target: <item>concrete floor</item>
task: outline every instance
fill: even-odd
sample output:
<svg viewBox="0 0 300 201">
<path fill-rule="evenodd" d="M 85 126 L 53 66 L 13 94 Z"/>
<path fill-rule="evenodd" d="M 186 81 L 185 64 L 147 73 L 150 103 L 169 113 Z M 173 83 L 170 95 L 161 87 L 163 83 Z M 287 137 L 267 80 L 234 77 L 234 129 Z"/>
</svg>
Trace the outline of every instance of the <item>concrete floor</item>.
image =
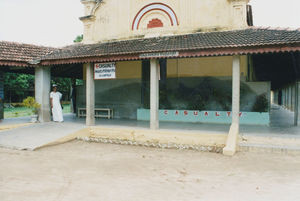
<svg viewBox="0 0 300 201">
<path fill-rule="evenodd" d="M 61 123 L 50 122 L 48 123 L 37 123 L 17 128 L 6 130 L 0 132 L 0 147 L 10 148 L 14 149 L 23 150 L 34 150 L 38 148 L 57 141 L 70 135 L 84 128 L 85 126 L 84 122 L 76 119 L 74 115 L 69 114 L 65 116 L 65 122 Z M 5 125 L 10 125 L 28 123 L 30 120 L 30 118 L 24 118 L 7 119 L 1 122 L 0 126 Z"/>
<path fill-rule="evenodd" d="M 85 127 L 85 118 L 76 118 L 73 114 L 64 115 L 65 121 L 66 122 L 60 123 L 51 122 L 47 123 L 34 124 L 23 127 L 13 129 L 0 132 L 0 146 L 18 149 L 22 149 L 33 150 L 47 144 L 76 132 Z M 271 115 L 271 126 L 261 126 L 241 125 L 240 130 L 240 135 L 243 137 L 254 136 L 265 137 L 294 138 L 300 141 L 300 126 L 296 127 L 292 126 L 293 118 L 293 113 L 277 106 L 272 106 Z M 212 124 L 188 123 L 160 122 L 160 129 L 176 130 L 199 131 L 207 133 L 218 133 L 227 135 L 229 130 L 230 125 L 222 124 Z M 103 119 L 96 119 L 96 126 L 98 125 L 110 127 L 128 127 L 149 128 L 149 122 L 132 120 L 116 119 L 111 120 Z M 6 119 L 1 121 L 0 126 L 27 123 L 31 120 L 28 116 L 21 118 Z"/>
<path fill-rule="evenodd" d="M 287 110 L 277 105 L 273 105 L 271 109 L 270 118 L 270 126 L 244 125 L 240 125 L 240 131 L 241 135 L 252 135 L 265 136 L 298 137 L 300 138 L 300 126 L 296 127 L 293 125 L 294 121 L 294 113 Z M 172 129 L 193 130 L 197 130 L 216 133 L 217 132 L 227 134 L 231 125 L 225 124 L 219 124 L 197 123 L 191 123 L 169 122 L 160 122 L 160 129 Z M 96 119 L 96 125 L 107 126 L 122 126 L 131 127 L 148 128 L 150 127 L 149 122 L 132 120 L 123 120 L 115 119 L 111 120 L 103 119 Z M 78 122 L 84 122 L 84 119 L 79 119 Z M 300 120 L 298 124 L 300 125 Z"/>
</svg>

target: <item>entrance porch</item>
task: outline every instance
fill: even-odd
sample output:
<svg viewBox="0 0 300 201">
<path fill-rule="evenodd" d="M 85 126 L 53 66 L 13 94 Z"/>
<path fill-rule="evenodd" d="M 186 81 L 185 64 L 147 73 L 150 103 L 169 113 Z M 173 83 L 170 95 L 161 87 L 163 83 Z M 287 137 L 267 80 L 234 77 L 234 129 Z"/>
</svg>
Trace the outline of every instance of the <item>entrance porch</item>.
<svg viewBox="0 0 300 201">
<path fill-rule="evenodd" d="M 50 52 L 40 57 L 25 62 L 25 67 L 34 67 L 36 78 L 36 98 L 41 105 L 40 120 L 46 122 L 50 120 L 49 101 L 49 80 L 51 73 L 62 70 L 72 76 L 76 74 L 85 79 L 85 86 L 82 104 L 86 109 L 86 125 L 89 130 L 87 138 L 92 134 L 95 140 L 109 140 L 108 134 L 113 134 L 123 140 L 130 139 L 135 140 L 138 136 L 140 141 L 162 144 L 168 143 L 191 144 L 213 147 L 224 148 L 223 153 L 227 155 L 233 155 L 236 151 L 240 140 L 246 141 L 242 131 L 243 126 L 240 122 L 240 112 L 246 108 L 251 111 L 269 113 L 271 89 L 275 92 L 290 82 L 296 82 L 299 78 L 299 64 L 300 36 L 299 31 L 264 29 L 253 28 L 241 30 L 220 32 L 204 33 L 177 36 L 169 36 L 102 43 L 90 45 L 86 44 L 71 46 Z M 181 131 L 182 127 L 188 128 L 192 123 L 164 123 L 159 120 L 159 109 L 176 109 L 198 111 L 209 110 L 203 103 L 208 103 L 213 107 L 221 105 L 226 102 L 220 110 L 230 116 L 230 126 L 208 124 L 204 126 L 212 130 L 203 142 L 200 136 L 202 123 L 198 124 L 197 131 L 188 135 L 186 130 Z M 116 105 L 125 100 L 127 104 L 135 103 L 134 108 L 123 107 L 128 116 L 134 116 L 140 108 L 149 110 L 149 124 L 142 124 L 136 121 L 137 117 L 132 121 L 119 119 L 120 123 L 136 125 L 135 129 L 116 128 L 111 131 L 98 127 L 94 112 L 98 101 L 105 96 L 97 91 L 100 88 L 107 91 L 107 95 L 117 95 L 117 100 L 107 99 L 105 103 L 110 110 L 109 105 Z M 132 79 L 136 79 L 138 84 L 134 86 L 142 86 L 135 99 L 126 100 L 127 96 L 131 97 L 128 88 L 123 88 L 125 84 L 118 82 L 122 90 L 116 91 L 111 90 L 111 84 L 118 80 L 128 80 L 128 72 Z M 181 97 L 185 100 L 181 102 L 168 102 L 169 93 L 160 94 L 168 90 L 165 77 L 180 87 L 170 88 Z M 113 78 L 109 84 L 95 79 L 96 66 L 106 66 L 105 73 L 108 69 L 111 75 L 105 78 Z M 221 82 L 214 82 L 209 79 L 202 80 L 198 78 L 215 77 L 221 78 Z M 249 86 L 246 82 L 265 82 L 264 86 L 260 84 Z M 166 60 L 169 71 L 164 68 L 160 60 Z M 252 96 L 247 96 L 246 89 L 253 92 L 260 91 Z M 140 64 L 149 62 L 149 71 Z M 213 130 L 217 128 L 229 134 L 225 135 Z M 161 97 L 165 97 L 165 105 L 161 107 Z M 257 126 L 259 134 L 264 130 L 261 126 Z M 120 76 L 110 76 L 117 72 L 121 71 Z M 177 130 L 169 130 L 166 126 L 170 125 Z M 216 116 L 220 116 L 217 110 L 212 109 Z M 140 74 L 138 77 L 131 77 L 132 73 Z M 100 124 L 112 121 L 100 120 Z M 293 107 L 296 116 L 298 107 Z M 214 83 L 207 86 L 203 83 Z M 210 98 L 218 96 L 218 100 Z M 294 117 L 294 125 L 298 123 Z M 223 93 L 216 93 L 217 89 Z M 118 117 L 122 117 L 122 110 Z M 294 94 L 289 97 L 298 97 Z M 180 104 L 184 102 L 193 104 Z M 2 65 L 8 65 L 5 61 Z M 9 65 L 15 65 L 12 61 Z M 149 126 L 146 130 L 143 126 Z M 294 75 L 291 80 L 290 74 Z M 98 69 L 101 74 L 102 69 Z"/>
</svg>

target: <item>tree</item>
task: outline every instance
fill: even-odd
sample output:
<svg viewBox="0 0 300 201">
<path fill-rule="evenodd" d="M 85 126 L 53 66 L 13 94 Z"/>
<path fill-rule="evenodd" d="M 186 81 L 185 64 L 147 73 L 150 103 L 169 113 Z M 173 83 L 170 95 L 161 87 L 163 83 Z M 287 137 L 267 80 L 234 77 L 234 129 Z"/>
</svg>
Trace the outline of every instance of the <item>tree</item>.
<svg viewBox="0 0 300 201">
<path fill-rule="evenodd" d="M 82 42 L 83 38 L 83 33 L 82 35 L 78 35 L 73 42 L 76 43 L 78 43 Z"/>
<path fill-rule="evenodd" d="M 31 94 L 29 93 L 34 91 L 34 76 L 32 75 L 23 74 L 9 73 L 5 73 L 4 78 L 5 99 L 5 100 L 11 102 L 11 101 L 16 102 L 22 102 L 22 101 L 26 95 L 27 96 Z"/>
<path fill-rule="evenodd" d="M 34 79 L 35 79 L 34 75 L 23 74 L 11 73 L 5 73 L 4 78 L 4 83 L 5 101 L 6 103 L 17 102 L 22 102 L 25 97 L 29 96 L 34 96 L 34 84 L 35 86 Z M 64 96 L 64 100 L 69 100 L 70 93 L 72 82 L 70 78 L 64 78 L 52 77 L 51 85 L 53 84 L 57 84 L 59 89 L 63 94 Z"/>
</svg>

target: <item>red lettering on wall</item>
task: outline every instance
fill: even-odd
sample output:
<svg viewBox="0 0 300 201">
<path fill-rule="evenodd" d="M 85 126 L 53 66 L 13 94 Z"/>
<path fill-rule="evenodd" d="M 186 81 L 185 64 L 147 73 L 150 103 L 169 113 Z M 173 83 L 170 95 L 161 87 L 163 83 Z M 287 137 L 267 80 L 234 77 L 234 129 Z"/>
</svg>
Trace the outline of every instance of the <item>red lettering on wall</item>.
<svg viewBox="0 0 300 201">
<path fill-rule="evenodd" d="M 227 112 L 227 116 L 230 117 L 231 113 L 232 112 Z M 243 114 L 241 111 L 239 114 L 240 118 Z"/>
<path fill-rule="evenodd" d="M 175 115 L 179 115 L 179 113 L 176 109 Z"/>
<path fill-rule="evenodd" d="M 184 115 L 187 116 L 188 115 L 188 111 L 184 111 Z"/>
<path fill-rule="evenodd" d="M 194 116 L 198 116 L 199 114 L 199 112 L 198 111 L 194 111 L 193 115 L 194 113 Z"/>
<path fill-rule="evenodd" d="M 168 115 L 168 111 L 166 109 L 164 112 L 165 115 Z"/>
<path fill-rule="evenodd" d="M 205 112 L 204 114 L 205 116 L 209 116 L 208 112 Z"/>
<path fill-rule="evenodd" d="M 221 113 L 217 112 L 215 113 L 216 117 L 219 117 L 221 115 L 219 114 Z"/>
<path fill-rule="evenodd" d="M 157 18 L 154 18 L 156 19 L 152 19 L 151 22 L 150 20 L 147 26 L 148 29 L 152 28 L 163 27 L 163 24 L 161 20 Z"/>
</svg>

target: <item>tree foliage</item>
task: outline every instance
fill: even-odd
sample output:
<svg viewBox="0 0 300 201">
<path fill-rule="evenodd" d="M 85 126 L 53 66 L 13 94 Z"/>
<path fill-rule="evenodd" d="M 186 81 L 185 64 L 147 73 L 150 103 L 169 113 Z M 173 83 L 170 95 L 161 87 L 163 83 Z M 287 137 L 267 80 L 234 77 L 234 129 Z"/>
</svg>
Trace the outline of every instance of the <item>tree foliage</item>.
<svg viewBox="0 0 300 201">
<path fill-rule="evenodd" d="M 23 105 L 26 107 L 31 109 L 34 114 L 38 114 L 38 112 L 41 106 L 40 104 L 36 102 L 34 97 L 27 97 L 27 98 L 23 100 Z"/>
<path fill-rule="evenodd" d="M 22 102 L 24 98 L 28 97 L 29 96 L 34 96 L 34 85 L 35 87 L 34 78 L 35 80 L 34 75 L 25 74 L 9 73 L 5 73 L 4 78 L 4 83 L 5 101 L 6 103 L 13 102 Z M 52 77 L 51 84 L 51 85 L 55 84 L 58 85 L 58 89 L 63 95 L 63 99 L 65 100 L 69 100 L 70 96 L 70 92 L 72 83 L 72 79 L 68 78 L 66 78 Z"/>
<path fill-rule="evenodd" d="M 34 87 L 34 76 L 32 75 L 23 74 L 9 73 L 5 73 L 4 78 L 4 88 L 5 98 L 5 102 L 11 102 L 9 101 L 17 102 L 21 102 L 24 98 L 25 97 L 29 95 L 33 95 Z"/>
<path fill-rule="evenodd" d="M 76 40 L 73 40 L 74 43 L 78 43 L 82 42 L 83 38 L 83 33 L 82 35 L 78 35 L 75 39 Z"/>
<path fill-rule="evenodd" d="M 34 76 L 32 75 L 23 74 L 9 73 L 5 73 L 4 80 L 4 85 L 5 89 L 19 89 L 15 92 L 18 94 L 22 94 L 22 91 L 27 90 L 34 87 Z"/>
</svg>

